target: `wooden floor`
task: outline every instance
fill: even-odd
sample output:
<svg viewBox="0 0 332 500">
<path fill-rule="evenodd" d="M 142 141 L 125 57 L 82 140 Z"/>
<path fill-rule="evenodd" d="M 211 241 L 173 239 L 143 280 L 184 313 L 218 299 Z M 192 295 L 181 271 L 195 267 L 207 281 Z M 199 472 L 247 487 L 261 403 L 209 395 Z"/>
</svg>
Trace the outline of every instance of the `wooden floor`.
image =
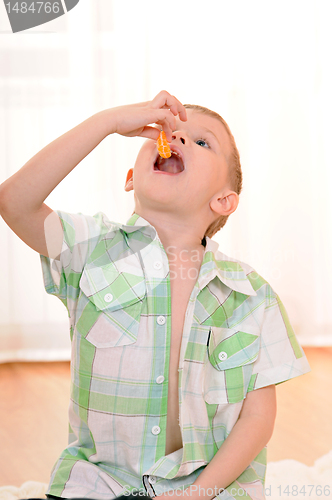
<svg viewBox="0 0 332 500">
<path fill-rule="evenodd" d="M 19 486 L 25 481 L 32 480 L 48 483 L 51 469 L 58 456 L 67 444 L 67 420 L 70 372 L 69 363 L 13 363 L 0 365 L 0 486 L 8 485 Z M 325 454 L 332 448 L 332 348 L 304 348 L 313 372 L 277 386 L 278 402 L 278 414 L 274 434 L 268 446 L 268 462 L 291 458 L 312 466 L 316 459 Z"/>
</svg>

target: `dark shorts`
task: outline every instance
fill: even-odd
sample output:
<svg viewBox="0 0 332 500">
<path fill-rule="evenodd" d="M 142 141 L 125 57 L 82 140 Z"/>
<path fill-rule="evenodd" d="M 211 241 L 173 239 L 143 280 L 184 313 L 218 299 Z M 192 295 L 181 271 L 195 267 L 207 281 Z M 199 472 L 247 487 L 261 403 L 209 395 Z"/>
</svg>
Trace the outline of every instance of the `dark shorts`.
<svg viewBox="0 0 332 500">
<path fill-rule="evenodd" d="M 140 494 L 133 494 L 123 495 L 116 497 L 116 500 L 138 500 L 142 497 L 148 500 L 152 498 L 147 494 L 143 495 L 141 491 Z M 68 500 L 63 497 L 59 497 L 47 494 L 46 493 L 46 497 L 51 500 Z M 69 499 L 72 500 L 95 500 L 93 499 L 80 498 L 77 498 L 73 499 Z M 42 500 L 40 499 L 26 499 L 29 500 Z"/>
<path fill-rule="evenodd" d="M 116 500 L 139 500 L 140 497 L 143 497 L 149 500 L 151 498 L 148 494 L 143 495 L 140 491 L 140 494 L 133 494 L 123 495 L 116 497 Z M 47 494 L 46 493 L 46 497 L 51 500 L 68 500 L 63 497 L 59 497 Z M 73 498 L 69 500 L 93 500 L 95 499 L 79 498 Z M 44 500 L 46 499 L 34 498 L 31 498 L 27 499 L 19 499 L 22 500 Z"/>
</svg>

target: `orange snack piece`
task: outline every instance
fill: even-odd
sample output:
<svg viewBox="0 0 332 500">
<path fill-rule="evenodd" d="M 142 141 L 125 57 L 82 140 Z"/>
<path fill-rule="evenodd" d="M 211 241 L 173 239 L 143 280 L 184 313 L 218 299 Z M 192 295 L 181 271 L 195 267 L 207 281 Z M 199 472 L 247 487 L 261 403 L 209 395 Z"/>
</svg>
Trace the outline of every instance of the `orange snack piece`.
<svg viewBox="0 0 332 500">
<path fill-rule="evenodd" d="M 164 131 L 161 131 L 159 137 L 157 141 L 157 147 L 159 154 L 162 158 L 167 158 L 171 157 L 171 151 Z"/>
</svg>

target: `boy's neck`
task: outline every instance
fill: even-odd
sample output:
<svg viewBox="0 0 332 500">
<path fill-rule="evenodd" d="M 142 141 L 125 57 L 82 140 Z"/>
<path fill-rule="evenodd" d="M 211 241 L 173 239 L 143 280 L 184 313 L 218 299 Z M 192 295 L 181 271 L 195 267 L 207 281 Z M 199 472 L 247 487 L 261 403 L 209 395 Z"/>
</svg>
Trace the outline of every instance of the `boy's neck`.
<svg viewBox="0 0 332 500">
<path fill-rule="evenodd" d="M 205 232 L 202 228 L 200 228 L 197 220 L 182 220 L 176 215 L 157 212 L 150 212 L 142 209 L 138 209 L 134 212 L 149 222 L 156 230 L 160 240 L 167 254 L 179 255 L 182 251 L 190 252 L 197 251 L 203 256 L 205 248 L 202 244 L 202 240 Z"/>
</svg>

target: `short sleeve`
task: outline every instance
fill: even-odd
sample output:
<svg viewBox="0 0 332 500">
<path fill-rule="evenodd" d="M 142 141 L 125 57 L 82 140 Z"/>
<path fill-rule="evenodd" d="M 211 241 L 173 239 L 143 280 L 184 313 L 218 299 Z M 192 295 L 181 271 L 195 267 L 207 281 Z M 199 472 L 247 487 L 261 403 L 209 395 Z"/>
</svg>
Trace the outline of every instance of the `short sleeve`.
<svg viewBox="0 0 332 500">
<path fill-rule="evenodd" d="M 59 217 L 63 228 L 63 238 L 62 247 L 59 260 L 52 259 L 40 254 L 42 269 L 43 279 L 46 292 L 57 297 L 63 302 L 67 309 L 70 317 L 71 308 L 77 299 L 79 292 L 79 281 L 84 267 L 89 257 L 104 233 L 108 231 L 105 222 L 106 217 L 101 211 L 93 216 L 85 215 L 81 213 L 73 214 L 61 211 L 55 211 Z"/>
<path fill-rule="evenodd" d="M 247 392 L 274 384 L 276 385 L 306 373 L 310 371 L 310 367 L 304 352 L 297 339 L 289 320 L 285 309 L 278 295 L 268 285 L 266 303 L 261 332 L 260 351 L 257 359 L 254 364 L 252 374 Z"/>
</svg>

